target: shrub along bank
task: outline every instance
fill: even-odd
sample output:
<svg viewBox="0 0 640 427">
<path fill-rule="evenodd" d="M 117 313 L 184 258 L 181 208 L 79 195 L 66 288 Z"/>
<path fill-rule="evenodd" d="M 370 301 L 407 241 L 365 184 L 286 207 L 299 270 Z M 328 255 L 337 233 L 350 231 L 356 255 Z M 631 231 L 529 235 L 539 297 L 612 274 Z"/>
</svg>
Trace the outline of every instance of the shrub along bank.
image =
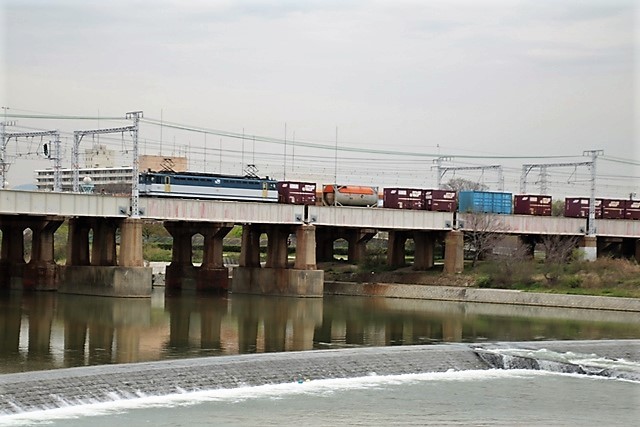
<svg viewBox="0 0 640 427">
<path fill-rule="evenodd" d="M 553 263 L 524 260 L 509 261 L 501 260 L 491 260 L 480 263 L 476 268 L 465 273 L 475 277 L 476 286 L 483 288 L 514 289 L 536 292 L 543 292 L 640 298 L 640 265 L 634 261 L 623 259 L 599 258 L 592 262 L 576 260 L 565 263 Z"/>
</svg>

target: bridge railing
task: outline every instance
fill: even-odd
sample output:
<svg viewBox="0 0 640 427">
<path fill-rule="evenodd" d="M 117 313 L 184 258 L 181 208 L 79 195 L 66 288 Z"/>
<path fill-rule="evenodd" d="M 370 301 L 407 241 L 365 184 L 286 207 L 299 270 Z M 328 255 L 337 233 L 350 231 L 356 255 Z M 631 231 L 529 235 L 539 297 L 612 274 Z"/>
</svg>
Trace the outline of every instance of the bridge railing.
<svg viewBox="0 0 640 427">
<path fill-rule="evenodd" d="M 622 237 L 636 238 L 640 237 L 640 221 L 636 220 L 599 219 L 595 223 L 595 231 L 597 236 Z"/>
<path fill-rule="evenodd" d="M 248 223 L 275 224 L 301 224 L 304 220 L 304 206 L 296 205 L 287 205 L 272 203 L 242 202 L 205 200 L 168 199 L 157 198 L 142 198 L 140 201 L 141 217 L 168 220 L 204 221 L 219 222 L 232 222 L 237 224 Z"/>
<path fill-rule="evenodd" d="M 317 225 L 354 227 L 382 229 L 451 230 L 453 223 L 453 213 L 445 212 L 434 212 L 414 210 L 389 209 L 354 207 L 313 206 L 309 206 L 308 216 L 310 222 Z"/>
<path fill-rule="evenodd" d="M 124 217 L 128 216 L 130 201 L 128 197 L 120 197 L 107 195 L 52 192 L 5 190 L 0 190 L 0 214 L 50 215 L 67 216 L 119 217 Z"/>
<path fill-rule="evenodd" d="M 458 215 L 458 220 L 460 227 L 463 231 L 471 231 L 485 227 L 489 227 L 493 231 L 500 233 L 527 234 L 545 234 L 568 235 L 584 235 L 587 228 L 586 218 L 574 218 L 533 216 L 525 215 L 512 215 L 482 214 L 462 213 Z M 491 223 L 482 222 L 481 219 L 487 216 L 491 218 Z"/>
</svg>

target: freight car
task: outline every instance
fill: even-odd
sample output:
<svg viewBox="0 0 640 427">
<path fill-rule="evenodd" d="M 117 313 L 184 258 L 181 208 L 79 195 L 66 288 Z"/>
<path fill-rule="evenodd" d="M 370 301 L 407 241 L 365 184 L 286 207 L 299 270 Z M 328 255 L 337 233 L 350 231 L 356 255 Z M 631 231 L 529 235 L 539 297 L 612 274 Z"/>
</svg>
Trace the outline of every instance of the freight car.
<svg viewBox="0 0 640 427">
<path fill-rule="evenodd" d="M 383 192 L 383 207 L 387 208 L 402 209 L 410 209 L 447 212 L 455 212 L 457 208 L 457 194 L 455 191 L 431 189 L 399 188 L 385 188 Z"/>
<path fill-rule="evenodd" d="M 552 200 L 551 196 L 543 195 L 514 195 L 513 209 L 513 213 L 518 215 L 552 216 Z"/>
<path fill-rule="evenodd" d="M 425 210 L 426 208 L 425 190 L 420 189 L 400 188 L 385 188 L 383 191 L 383 208 L 404 209 Z"/>
<path fill-rule="evenodd" d="M 453 191 L 433 189 L 401 188 L 386 188 L 382 190 L 382 200 L 379 200 L 379 187 L 328 184 L 318 188 L 315 183 L 291 181 L 276 181 L 268 177 L 223 175 L 188 172 L 146 172 L 140 173 L 139 190 L 141 196 L 209 199 L 244 201 L 274 202 L 286 204 L 338 206 L 375 207 L 450 212 L 476 212 L 485 213 L 551 216 L 552 196 L 544 195 L 511 195 L 513 193 L 480 191 Z M 595 214 L 597 219 L 617 219 L 640 220 L 640 200 L 604 199 L 597 198 Z M 565 199 L 564 217 L 588 218 L 590 198 L 571 197 Z"/>
<path fill-rule="evenodd" d="M 615 199 L 605 199 L 597 198 L 595 201 L 595 219 L 619 219 L 640 220 L 640 201 L 635 200 Z M 565 208 L 564 217 L 584 218 L 588 217 L 589 211 L 589 206 L 590 198 L 565 198 Z"/>
<path fill-rule="evenodd" d="M 630 220 L 640 220 L 640 201 L 634 200 L 625 200 L 625 219 Z"/>
<path fill-rule="evenodd" d="M 343 185 L 334 185 L 330 184 L 323 187 L 323 204 L 329 206 L 347 206 L 370 207 L 376 207 L 378 204 L 378 187 Z"/>
<path fill-rule="evenodd" d="M 308 205 L 315 205 L 317 202 L 316 187 L 316 183 L 286 181 L 286 182 L 277 182 L 278 198 L 278 202 L 285 204 Z"/>
<path fill-rule="evenodd" d="M 512 193 L 480 191 L 459 191 L 459 212 L 466 212 L 489 213 L 500 214 L 512 214 Z"/>
</svg>

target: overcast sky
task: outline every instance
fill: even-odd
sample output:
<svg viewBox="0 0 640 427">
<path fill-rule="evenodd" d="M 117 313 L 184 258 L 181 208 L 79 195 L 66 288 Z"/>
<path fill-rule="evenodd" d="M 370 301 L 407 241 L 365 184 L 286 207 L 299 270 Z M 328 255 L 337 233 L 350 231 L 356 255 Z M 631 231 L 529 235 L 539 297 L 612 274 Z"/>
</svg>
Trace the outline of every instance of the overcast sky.
<svg viewBox="0 0 640 427">
<path fill-rule="evenodd" d="M 290 178 L 337 181 L 392 186 L 434 186 L 433 158 L 438 155 L 456 156 L 446 166 L 505 165 L 506 190 L 517 191 L 521 164 L 584 161 L 583 150 L 603 149 L 607 158 L 598 162 L 600 196 L 623 197 L 640 188 L 640 149 L 637 102 L 638 2 L 633 0 L 587 0 L 305 1 L 124 1 L 0 0 L 3 81 L 0 103 L 18 125 L 10 131 L 56 128 L 66 132 L 66 165 L 70 157 L 69 136 L 73 130 L 120 125 L 107 121 L 38 120 L 12 116 L 31 113 L 111 117 L 142 109 L 146 117 L 196 128 L 248 134 L 247 141 L 210 134 L 180 132 L 146 123 L 139 134 L 146 154 L 183 152 L 190 155 L 192 169 L 238 174 L 244 163 L 255 162 L 262 174 Z M 560 194 L 584 191 L 589 170 L 563 168 L 551 176 L 551 191 Z M 11 166 L 9 180 L 16 183 L 33 181 L 33 167 L 49 167 L 51 163 L 23 154 Z M 458 173 L 454 176 L 487 181 L 495 189 L 491 172 Z M 120 135 L 101 140 L 123 150 L 127 142 Z M 324 145 L 329 148 L 312 150 L 293 143 L 293 139 Z M 288 140 L 288 145 L 263 143 L 262 137 Z M 407 155 L 377 154 L 370 150 L 401 152 Z M 506 160 L 493 156 L 540 157 Z M 19 148 L 8 147 L 9 153 L 19 154 Z M 572 158 L 547 158 L 543 156 L 576 156 Z"/>
</svg>

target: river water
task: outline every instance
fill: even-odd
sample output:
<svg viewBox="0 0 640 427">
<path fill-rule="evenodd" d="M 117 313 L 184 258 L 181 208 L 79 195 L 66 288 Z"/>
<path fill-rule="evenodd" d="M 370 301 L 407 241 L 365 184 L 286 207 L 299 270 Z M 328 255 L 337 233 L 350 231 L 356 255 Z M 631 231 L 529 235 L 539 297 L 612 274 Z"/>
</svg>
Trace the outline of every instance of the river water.
<svg viewBox="0 0 640 427">
<path fill-rule="evenodd" d="M 441 343 L 447 342 L 482 343 L 498 341 L 593 340 L 640 339 L 640 315 L 632 313 L 355 297 L 326 297 L 322 299 L 303 299 L 233 295 L 227 297 L 194 295 L 167 297 L 159 287 L 150 299 L 138 300 L 52 294 L 48 293 L 0 295 L 0 374 L 83 366 L 255 353 Z M 147 396 L 52 409 L 35 413 L 0 416 L 0 425 L 152 425 L 156 426 L 209 425 L 278 425 L 305 424 L 309 426 L 339 425 L 635 425 L 640 417 L 640 382 L 530 370 L 471 371 L 391 376 L 374 375 L 358 378 L 316 380 L 222 390 L 205 390 L 166 396 Z"/>
</svg>

